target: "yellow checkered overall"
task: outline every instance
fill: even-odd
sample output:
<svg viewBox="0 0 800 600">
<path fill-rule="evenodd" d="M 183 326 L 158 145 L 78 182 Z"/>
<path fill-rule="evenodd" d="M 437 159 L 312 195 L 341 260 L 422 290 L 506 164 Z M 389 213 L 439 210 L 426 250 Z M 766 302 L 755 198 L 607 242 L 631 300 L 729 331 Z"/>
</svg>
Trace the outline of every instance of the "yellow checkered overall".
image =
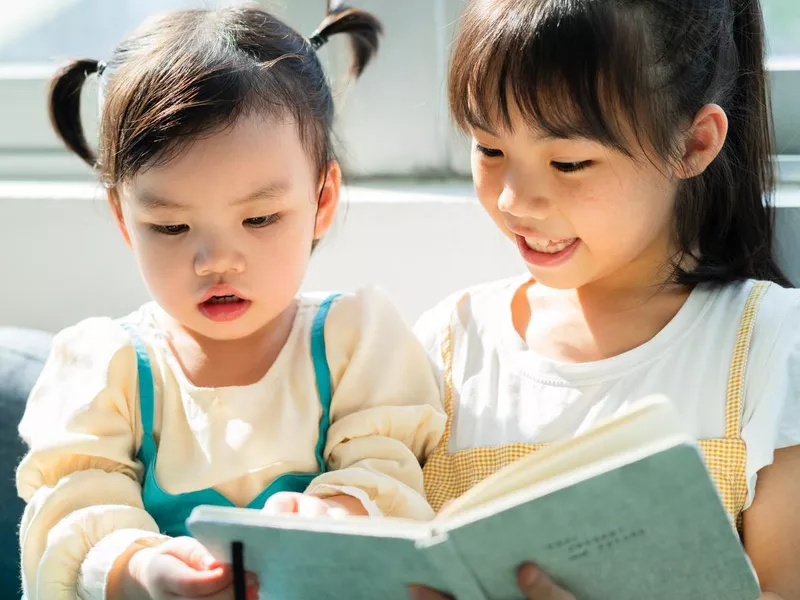
<svg viewBox="0 0 800 600">
<path fill-rule="evenodd" d="M 744 393 L 744 381 L 750 343 L 759 305 L 769 285 L 766 281 L 754 285 L 743 312 L 730 368 L 727 392 L 725 433 L 723 438 L 698 440 L 710 472 L 721 496 L 724 506 L 737 528 L 741 529 L 741 514 L 747 495 L 746 460 L 746 445 L 740 435 Z M 425 488 L 430 503 L 437 512 L 446 502 L 462 495 L 470 488 L 506 465 L 546 446 L 541 444 L 512 443 L 500 446 L 464 449 L 451 454 L 448 450 L 453 414 L 453 338 L 451 325 L 446 333 L 441 349 L 444 368 L 444 403 L 448 416 L 447 424 L 441 441 L 426 463 L 424 469 Z"/>
</svg>

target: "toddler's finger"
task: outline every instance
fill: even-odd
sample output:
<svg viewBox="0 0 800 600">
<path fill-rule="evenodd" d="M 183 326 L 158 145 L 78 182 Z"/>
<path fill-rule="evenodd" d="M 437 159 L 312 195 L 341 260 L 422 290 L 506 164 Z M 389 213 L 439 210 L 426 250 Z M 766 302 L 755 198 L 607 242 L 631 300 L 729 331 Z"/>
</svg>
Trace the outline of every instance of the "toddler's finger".
<svg viewBox="0 0 800 600">
<path fill-rule="evenodd" d="M 184 536 L 176 538 L 164 544 L 162 552 L 180 559 L 195 570 L 207 570 L 220 567 L 220 564 L 200 542 L 193 538 Z"/>
<path fill-rule="evenodd" d="M 323 500 L 314 496 L 306 496 L 304 495 L 299 497 L 298 502 L 298 508 L 297 513 L 302 516 L 307 517 L 315 517 L 326 516 L 331 508 L 331 506 Z"/>
<path fill-rule="evenodd" d="M 290 492 L 279 492 L 270 497 L 265 504 L 263 511 L 266 514 L 275 515 L 298 512 L 298 500 L 303 495 Z"/>
</svg>

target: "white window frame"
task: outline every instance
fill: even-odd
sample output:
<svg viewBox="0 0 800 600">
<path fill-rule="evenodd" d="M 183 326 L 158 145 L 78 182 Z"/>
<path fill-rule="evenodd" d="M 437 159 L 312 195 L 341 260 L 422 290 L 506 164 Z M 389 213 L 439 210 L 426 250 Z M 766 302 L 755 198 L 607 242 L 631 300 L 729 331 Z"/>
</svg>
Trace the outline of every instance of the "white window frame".
<svg viewBox="0 0 800 600">
<path fill-rule="evenodd" d="M 454 132 L 447 115 L 445 84 L 448 51 L 454 25 L 461 8 L 461 0 L 405 0 L 401 3 L 384 0 L 359 0 L 359 5 L 378 14 L 389 29 L 377 64 L 357 84 L 337 92 L 340 112 L 338 137 L 343 140 L 340 156 L 349 176 L 353 178 L 398 177 L 463 177 L 469 175 L 467 140 Z M 0 180 L 88 180 L 93 176 L 87 166 L 66 151 L 51 129 L 46 106 L 47 83 L 55 68 L 51 65 L 21 64 L 0 64 Z M 780 184 L 800 184 L 800 59 L 771 59 L 768 64 L 772 89 L 772 101 L 778 153 L 776 158 Z M 84 119 L 89 140 L 96 139 L 96 88 L 88 84 L 84 97 Z M 347 58 L 344 42 L 337 41 L 322 55 L 331 73 L 344 72 Z M 289 8 L 304 7 L 308 14 L 298 12 L 290 21 L 314 22 L 320 7 L 292 3 Z M 403 18 L 413 14 L 415 19 Z"/>
<path fill-rule="evenodd" d="M 778 59 L 770 60 L 768 64 L 771 83 L 771 97 L 773 108 L 773 115 L 778 153 L 778 178 L 781 183 L 800 184 L 800 58 L 795 59 Z"/>
</svg>

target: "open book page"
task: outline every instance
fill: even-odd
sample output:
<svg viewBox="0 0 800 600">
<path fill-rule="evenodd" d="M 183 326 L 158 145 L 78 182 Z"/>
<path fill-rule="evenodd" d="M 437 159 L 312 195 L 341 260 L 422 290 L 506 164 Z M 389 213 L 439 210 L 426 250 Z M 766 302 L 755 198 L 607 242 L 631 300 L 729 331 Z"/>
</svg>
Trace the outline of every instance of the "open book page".
<svg viewBox="0 0 800 600">
<path fill-rule="evenodd" d="M 390 517 L 377 519 L 364 516 L 345 516 L 337 518 L 300 516 L 294 514 L 268 515 L 256 510 L 232 507 L 200 506 L 194 510 L 189 520 L 191 530 L 193 523 L 215 522 L 240 527 L 268 528 L 274 530 L 287 530 L 339 534 L 412 540 L 421 540 L 429 537 L 431 530 L 430 523 Z"/>
<path fill-rule="evenodd" d="M 577 483 L 598 470 L 596 466 L 604 464 L 609 466 L 619 463 L 613 457 L 623 457 L 634 460 L 674 445 L 690 441 L 668 399 L 662 396 L 651 396 L 639 402 L 626 414 L 609 419 L 586 433 L 569 440 L 554 444 L 506 467 L 480 483 L 440 511 L 434 522 L 442 522 L 466 511 L 470 511 L 521 491 L 541 485 L 555 478 L 559 478 L 563 482 Z M 532 496 L 524 493 L 526 499 Z"/>
</svg>

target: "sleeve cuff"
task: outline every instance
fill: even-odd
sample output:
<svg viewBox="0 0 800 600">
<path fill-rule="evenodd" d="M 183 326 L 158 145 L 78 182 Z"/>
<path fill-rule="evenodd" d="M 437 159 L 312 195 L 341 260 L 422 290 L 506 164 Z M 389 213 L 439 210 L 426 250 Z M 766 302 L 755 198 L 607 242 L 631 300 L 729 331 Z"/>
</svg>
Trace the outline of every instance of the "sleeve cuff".
<svg viewBox="0 0 800 600">
<path fill-rule="evenodd" d="M 123 529 L 114 532 L 106 536 L 93 546 L 85 558 L 81 566 L 78 588 L 80 598 L 87 600 L 105 600 L 109 574 L 118 558 L 135 543 L 140 542 L 144 546 L 156 545 L 169 538 L 160 534 L 151 531 L 135 529 Z"/>
<path fill-rule="evenodd" d="M 316 496 L 320 498 L 324 498 L 342 494 L 352 497 L 360 501 L 367 512 L 367 516 L 372 517 L 380 517 L 384 516 L 377 504 L 363 489 L 352 486 L 341 486 L 329 484 L 320 484 L 310 487 L 305 493 Z"/>
</svg>

